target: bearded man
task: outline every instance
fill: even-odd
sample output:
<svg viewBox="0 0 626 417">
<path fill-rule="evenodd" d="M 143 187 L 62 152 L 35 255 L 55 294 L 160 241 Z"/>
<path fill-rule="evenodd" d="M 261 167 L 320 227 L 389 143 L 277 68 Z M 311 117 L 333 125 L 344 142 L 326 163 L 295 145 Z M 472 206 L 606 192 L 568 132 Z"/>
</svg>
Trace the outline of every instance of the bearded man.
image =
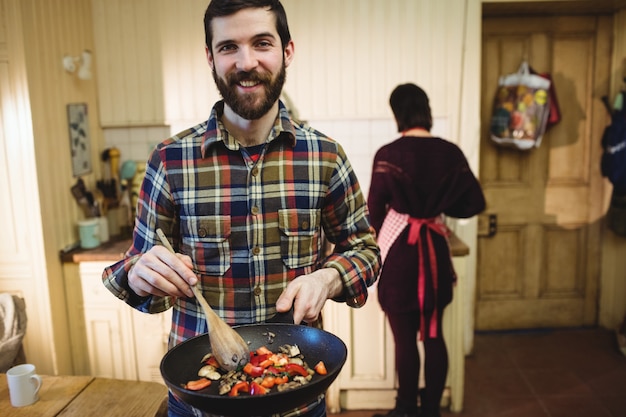
<svg viewBox="0 0 626 417">
<path fill-rule="evenodd" d="M 341 146 L 331 138 L 290 118 L 288 111 L 279 98 L 286 78 L 286 70 L 294 58 L 294 43 L 290 35 L 284 8 L 278 0 L 212 0 L 205 13 L 206 57 L 222 99 L 215 104 L 207 121 L 183 131 L 160 143 L 150 155 L 139 197 L 132 244 L 123 260 L 104 269 L 103 284 L 116 296 L 134 308 L 147 313 L 157 313 L 173 308 L 169 348 L 207 331 L 206 321 L 189 285 L 197 285 L 215 312 L 230 325 L 261 323 L 281 312 L 293 311 L 294 324 L 319 325 L 320 312 L 328 299 L 360 308 L 367 299 L 367 288 L 375 282 L 379 269 L 380 255 L 368 217 L 367 206 L 356 176 Z M 287 414 L 316 417 L 326 415 L 325 401 L 323 395 Z M 169 416 L 202 416 L 202 412 L 169 394 Z M 165 232 L 177 254 L 172 254 L 160 244 L 156 231 L 159 227 Z M 332 253 L 325 253 L 325 238 L 333 245 Z"/>
</svg>

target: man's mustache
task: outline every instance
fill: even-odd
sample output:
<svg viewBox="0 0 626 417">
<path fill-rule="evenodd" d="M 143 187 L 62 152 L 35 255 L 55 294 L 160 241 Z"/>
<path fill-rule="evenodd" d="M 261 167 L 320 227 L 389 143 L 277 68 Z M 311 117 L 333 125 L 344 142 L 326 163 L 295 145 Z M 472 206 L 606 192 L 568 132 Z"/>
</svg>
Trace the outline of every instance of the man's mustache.
<svg viewBox="0 0 626 417">
<path fill-rule="evenodd" d="M 271 81 L 271 76 L 262 74 L 256 71 L 239 71 L 238 73 L 232 74 L 228 76 L 228 81 L 230 85 L 234 85 L 239 83 L 242 81 L 252 81 L 266 84 Z"/>
</svg>

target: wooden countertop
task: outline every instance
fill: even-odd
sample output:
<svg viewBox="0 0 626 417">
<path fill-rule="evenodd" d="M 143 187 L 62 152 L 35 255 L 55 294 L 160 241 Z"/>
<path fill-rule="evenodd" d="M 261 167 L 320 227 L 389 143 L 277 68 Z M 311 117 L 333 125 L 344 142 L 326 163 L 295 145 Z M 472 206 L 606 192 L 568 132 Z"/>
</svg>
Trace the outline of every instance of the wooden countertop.
<svg viewBox="0 0 626 417">
<path fill-rule="evenodd" d="M 91 249 L 83 249 L 79 248 L 66 253 L 61 253 L 61 258 L 62 262 L 71 263 L 89 262 L 108 261 L 113 263 L 123 259 L 125 253 L 130 247 L 132 240 L 128 239 L 112 238 L 111 240 L 100 245 L 99 247 Z"/>
<path fill-rule="evenodd" d="M 469 255 L 469 248 L 456 234 L 452 233 L 449 237 L 451 252 L 452 256 L 465 256 Z"/>
<path fill-rule="evenodd" d="M 114 238 L 94 249 L 78 249 L 65 253 L 61 254 L 61 258 L 62 262 L 73 263 L 88 262 L 109 261 L 113 263 L 123 259 L 125 253 L 131 245 L 131 239 L 124 239 Z M 452 232 L 449 238 L 452 256 L 465 256 L 469 254 L 469 247 Z"/>
<path fill-rule="evenodd" d="M 53 417 L 57 416 L 70 417 L 83 417 L 87 416 L 112 417 L 132 416 L 139 417 L 154 417 L 160 409 L 162 402 L 167 396 L 167 389 L 164 385 L 154 382 L 121 380 L 87 376 L 42 376 L 43 383 L 39 393 L 39 400 L 30 406 L 16 407 L 11 406 L 6 375 L 0 373 L 0 408 L 3 417 L 21 417 L 32 416 Z"/>
</svg>

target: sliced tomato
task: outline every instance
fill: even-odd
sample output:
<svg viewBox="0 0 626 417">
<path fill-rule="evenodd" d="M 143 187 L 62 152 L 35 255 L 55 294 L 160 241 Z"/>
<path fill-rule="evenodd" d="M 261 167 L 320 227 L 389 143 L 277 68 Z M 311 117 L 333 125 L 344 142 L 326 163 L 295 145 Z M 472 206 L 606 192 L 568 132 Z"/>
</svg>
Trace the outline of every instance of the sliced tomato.
<svg viewBox="0 0 626 417">
<path fill-rule="evenodd" d="M 246 381 L 240 381 L 235 384 L 231 389 L 228 395 L 231 396 L 238 396 L 240 392 L 249 392 L 249 383 Z"/>
<path fill-rule="evenodd" d="M 260 384 L 255 381 L 250 382 L 250 387 L 249 389 L 250 395 L 263 395 L 267 394 L 268 390 L 268 389 L 264 387 Z"/>
<path fill-rule="evenodd" d="M 185 384 L 185 389 L 196 391 L 203 389 L 211 385 L 211 380 L 210 380 L 206 378 L 201 378 L 197 380 L 188 381 L 186 385 Z"/>
<path fill-rule="evenodd" d="M 317 373 L 321 375 L 325 375 L 327 374 L 327 370 L 323 361 L 319 361 L 315 366 L 314 369 Z"/>
</svg>

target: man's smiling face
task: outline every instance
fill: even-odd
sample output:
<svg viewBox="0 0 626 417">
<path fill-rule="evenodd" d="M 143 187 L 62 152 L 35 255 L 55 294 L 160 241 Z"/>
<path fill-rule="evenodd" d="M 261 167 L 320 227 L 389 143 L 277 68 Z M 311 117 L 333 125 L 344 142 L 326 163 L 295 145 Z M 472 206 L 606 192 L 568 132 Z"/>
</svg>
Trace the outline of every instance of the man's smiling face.
<svg viewBox="0 0 626 417">
<path fill-rule="evenodd" d="M 277 31 L 275 18 L 272 12 L 263 8 L 251 8 L 241 10 L 232 15 L 215 18 L 211 25 L 213 40 L 209 51 L 207 47 L 207 56 L 217 87 L 227 106 L 244 119 L 255 120 L 266 114 L 274 105 L 280 96 L 286 77 L 286 67 L 290 64 L 293 54 L 293 41 L 289 43 L 284 49 Z"/>
</svg>

